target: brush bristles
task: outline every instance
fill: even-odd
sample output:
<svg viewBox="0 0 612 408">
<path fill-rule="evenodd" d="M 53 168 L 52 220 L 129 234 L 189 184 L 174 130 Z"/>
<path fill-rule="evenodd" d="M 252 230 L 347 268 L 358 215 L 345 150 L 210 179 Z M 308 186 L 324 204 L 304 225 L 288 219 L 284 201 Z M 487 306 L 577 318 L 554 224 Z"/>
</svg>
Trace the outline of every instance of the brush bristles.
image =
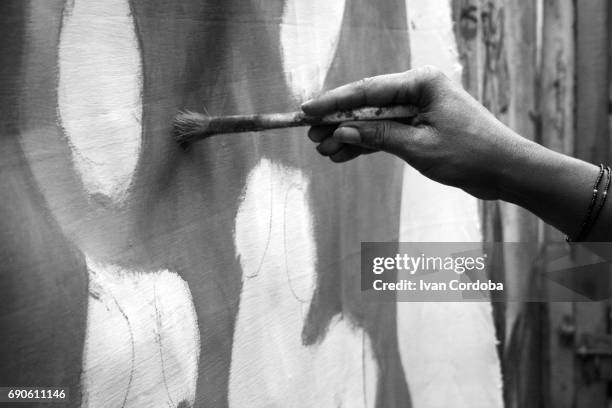
<svg viewBox="0 0 612 408">
<path fill-rule="evenodd" d="M 197 136 L 201 136 L 205 134 L 209 123 L 209 116 L 203 114 L 189 111 L 179 112 L 175 118 L 173 132 L 175 138 L 178 143 L 184 143 Z"/>
</svg>

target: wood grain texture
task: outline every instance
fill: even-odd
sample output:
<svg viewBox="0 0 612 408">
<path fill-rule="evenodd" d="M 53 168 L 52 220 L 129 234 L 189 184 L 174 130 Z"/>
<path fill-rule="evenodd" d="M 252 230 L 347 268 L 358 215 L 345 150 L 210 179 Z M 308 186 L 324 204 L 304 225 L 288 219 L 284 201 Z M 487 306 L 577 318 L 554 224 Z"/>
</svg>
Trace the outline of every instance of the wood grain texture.
<svg viewBox="0 0 612 408">
<path fill-rule="evenodd" d="M 578 73 L 576 87 L 576 131 L 577 137 L 574 147 L 577 157 L 598 163 L 609 159 L 609 123 L 608 119 L 609 91 L 608 84 L 609 78 L 608 55 L 609 50 L 608 25 L 608 2 L 599 0 L 595 1 L 577 0 L 576 7 L 576 68 Z"/>
<path fill-rule="evenodd" d="M 576 114 L 576 135 L 574 141 L 574 156 L 597 164 L 610 161 L 609 152 L 610 145 L 608 112 L 609 108 L 609 77 L 608 54 L 611 45 L 608 34 L 609 26 L 609 10 L 610 6 L 608 1 L 589 1 L 577 0 L 576 5 Z M 576 324 L 576 338 L 580 339 L 583 333 L 605 333 L 608 327 L 609 311 L 608 302 L 574 303 L 574 317 Z M 602 406 L 607 403 L 607 384 L 582 373 L 576 377 L 574 402 L 577 407 Z M 573 256 L 584 261 L 592 259 L 592 254 L 579 251 Z"/>
<path fill-rule="evenodd" d="M 459 47 L 465 63 L 464 82 L 472 94 L 477 96 L 501 118 L 518 132 L 555 150 L 595 162 L 606 161 L 610 150 L 608 98 L 610 84 L 609 51 L 610 10 L 608 2 L 546 0 L 527 4 L 511 0 L 499 1 L 478 1 L 458 0 L 453 3 Z M 496 308 L 497 331 L 503 336 L 502 350 L 504 357 L 505 399 L 508 406 L 590 407 L 606 405 L 606 386 L 585 374 L 585 365 L 575 357 L 575 348 L 581 334 L 609 330 L 606 316 L 610 306 L 600 303 L 550 303 L 543 309 L 532 303 Z M 507 261 L 503 270 L 494 272 L 506 277 L 510 290 L 524 294 L 541 290 L 539 276 L 549 263 L 568 254 L 560 233 L 540 223 L 536 224 L 531 217 L 512 207 L 484 203 L 484 240 L 517 240 L 535 242 L 540 252 L 527 254 L 504 254 Z M 560 335 L 562 327 L 571 332 L 573 325 L 577 331 L 574 338 Z M 502 26 L 493 17 L 496 13 L 504 15 Z M 490 57 L 496 57 L 497 62 L 491 64 Z"/>
<path fill-rule="evenodd" d="M 454 0 L 455 30 L 464 67 L 463 83 L 470 93 L 476 97 L 500 119 L 523 136 L 533 140 L 537 138 L 537 109 L 536 88 L 538 76 L 538 46 L 536 2 L 524 3 L 511 0 L 495 1 Z M 499 350 L 504 372 L 504 398 L 506 406 L 539 406 L 539 373 L 537 356 L 539 352 L 538 307 L 527 303 L 494 303 L 495 322 L 500 345 Z M 523 241 L 538 242 L 538 224 L 534 217 L 516 206 L 494 202 L 482 202 L 481 206 L 483 223 L 483 239 L 488 242 L 509 241 Z M 537 243 L 532 254 L 516 253 L 509 247 L 499 255 L 503 257 L 502 267 L 491 271 L 493 279 L 504 282 L 510 297 L 523 298 L 535 288 L 532 265 L 537 253 Z"/>
<path fill-rule="evenodd" d="M 541 117 L 541 143 L 554 150 L 567 154 L 573 154 L 575 137 L 575 79 L 576 73 L 575 2 L 571 0 L 549 0 L 543 2 L 542 17 L 541 70 L 539 98 L 539 110 Z M 574 325 L 574 304 L 567 302 L 555 302 L 545 305 L 542 320 L 543 327 L 542 348 L 545 352 L 542 370 L 542 386 L 543 400 L 547 407 L 569 408 L 574 406 L 575 384 L 575 357 L 571 342 L 559 335 L 561 327 Z M 564 236 L 557 230 L 549 226 L 545 226 L 544 233 L 545 244 L 541 266 L 569 253 L 564 244 Z"/>
<path fill-rule="evenodd" d="M 505 0 L 502 8 L 504 17 L 502 37 L 508 66 L 508 77 L 509 85 L 507 89 L 508 107 L 506 123 L 521 136 L 536 141 L 538 129 L 537 109 L 538 61 L 538 30 L 537 21 L 538 11 L 536 2 L 526 3 L 514 0 Z M 504 365 L 506 382 L 505 399 L 507 407 L 539 407 L 543 404 L 541 400 L 540 363 L 537 358 L 540 354 L 540 311 L 538 303 L 522 302 L 508 302 L 506 309 L 506 341 L 504 353 Z M 538 241 L 541 221 L 524 209 L 508 203 L 501 203 L 501 212 L 504 242 L 534 242 L 529 251 L 517 251 L 510 247 L 505 249 L 504 260 L 506 288 L 508 297 L 522 298 L 535 297 L 539 290 L 539 277 L 535 271 L 534 265 L 540 255 Z"/>
</svg>

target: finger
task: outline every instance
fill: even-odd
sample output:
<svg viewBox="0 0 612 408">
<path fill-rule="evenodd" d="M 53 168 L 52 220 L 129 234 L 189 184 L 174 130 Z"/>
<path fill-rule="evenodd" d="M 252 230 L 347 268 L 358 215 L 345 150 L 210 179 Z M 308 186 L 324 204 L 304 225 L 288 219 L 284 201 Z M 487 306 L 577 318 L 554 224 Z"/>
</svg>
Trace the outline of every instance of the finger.
<svg viewBox="0 0 612 408">
<path fill-rule="evenodd" d="M 310 140 L 316 143 L 320 143 L 325 139 L 331 136 L 336 128 L 336 126 L 312 126 L 308 131 L 308 136 Z"/>
<path fill-rule="evenodd" d="M 375 101 L 382 105 L 389 105 L 393 100 L 402 79 L 402 73 L 395 74 L 384 75 L 364 79 L 341 86 L 325 93 L 319 97 L 305 103 L 301 106 L 305 113 L 318 116 L 338 111 L 346 110 L 368 105 L 375 106 Z"/>
<path fill-rule="evenodd" d="M 333 162 L 340 163 L 348 161 L 353 159 L 357 157 L 363 153 L 363 149 L 361 147 L 352 145 L 343 145 L 341 149 L 337 152 L 329 156 Z"/>
<path fill-rule="evenodd" d="M 342 148 L 343 144 L 340 142 L 331 138 L 327 138 L 320 143 L 316 148 L 319 153 L 325 156 L 329 156 L 334 154 Z"/>
<path fill-rule="evenodd" d="M 382 150 L 400 156 L 404 156 L 418 128 L 393 121 L 362 121 L 360 122 L 347 122 L 341 125 L 333 134 L 331 139 L 341 143 L 345 143 L 368 148 L 374 150 Z"/>
<path fill-rule="evenodd" d="M 337 88 L 327 92 L 322 95 L 303 104 L 302 108 L 305 113 L 318 116 L 334 112 L 357 108 L 363 106 L 383 106 L 402 103 L 419 105 L 424 87 L 432 80 L 440 77 L 441 73 L 433 67 L 424 67 L 399 73 L 377 76 L 360 80 Z"/>
</svg>

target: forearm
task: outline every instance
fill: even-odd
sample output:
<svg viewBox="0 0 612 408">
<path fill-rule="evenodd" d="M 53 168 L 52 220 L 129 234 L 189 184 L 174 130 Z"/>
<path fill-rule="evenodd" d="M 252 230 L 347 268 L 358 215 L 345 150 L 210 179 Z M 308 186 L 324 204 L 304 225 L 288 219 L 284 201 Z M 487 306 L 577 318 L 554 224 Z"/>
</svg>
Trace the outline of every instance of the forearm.
<svg viewBox="0 0 612 408">
<path fill-rule="evenodd" d="M 512 153 L 514 157 L 506 168 L 502 169 L 500 177 L 500 198 L 525 208 L 572 238 L 578 234 L 593 196 L 593 185 L 599 174 L 599 168 L 591 164 L 547 149 L 540 145 L 525 140 L 521 145 L 516 147 Z M 612 203 L 606 202 L 590 232 L 583 238 L 588 241 L 612 241 Z M 605 186 L 605 176 L 600 185 L 600 190 Z M 594 211 L 598 208 L 600 201 L 598 201 Z"/>
</svg>

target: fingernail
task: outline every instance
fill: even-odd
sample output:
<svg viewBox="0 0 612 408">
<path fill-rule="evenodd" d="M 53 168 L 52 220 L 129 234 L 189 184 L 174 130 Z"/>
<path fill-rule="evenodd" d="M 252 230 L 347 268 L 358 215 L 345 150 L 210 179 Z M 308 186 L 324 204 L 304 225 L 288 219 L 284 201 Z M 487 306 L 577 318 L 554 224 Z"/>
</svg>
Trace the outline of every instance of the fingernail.
<svg viewBox="0 0 612 408">
<path fill-rule="evenodd" d="M 361 139 L 358 129 L 351 127 L 338 127 L 334 132 L 332 137 L 336 140 L 343 143 L 356 144 L 360 143 Z"/>
</svg>

